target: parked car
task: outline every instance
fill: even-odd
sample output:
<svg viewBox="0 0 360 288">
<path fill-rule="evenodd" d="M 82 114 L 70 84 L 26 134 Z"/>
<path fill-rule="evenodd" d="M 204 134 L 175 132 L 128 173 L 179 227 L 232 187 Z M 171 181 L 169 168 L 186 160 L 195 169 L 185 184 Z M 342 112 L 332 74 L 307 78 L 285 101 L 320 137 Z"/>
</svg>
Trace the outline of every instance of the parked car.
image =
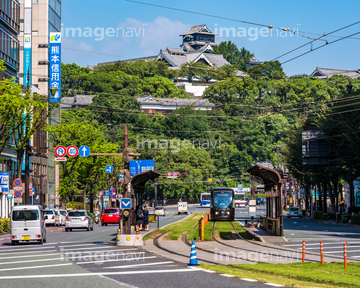
<svg viewBox="0 0 360 288">
<path fill-rule="evenodd" d="M 62 226 L 65 226 L 66 217 L 68 214 L 66 210 L 56 210 L 59 212 L 60 216 L 60 222 Z"/>
<path fill-rule="evenodd" d="M 60 225 L 60 218 L 59 214 L 56 213 L 56 210 L 52 209 L 47 209 L 43 210 L 45 225 L 53 225 L 55 226 Z"/>
<path fill-rule="evenodd" d="M 165 208 L 160 206 L 156 206 L 158 207 L 155 207 L 154 212 L 154 214 L 161 216 L 165 216 Z"/>
<path fill-rule="evenodd" d="M 288 211 L 288 213 L 287 217 L 289 218 L 293 217 L 297 217 L 302 218 L 302 212 L 300 208 L 296 207 L 290 207 Z"/>
<path fill-rule="evenodd" d="M 103 226 L 109 224 L 118 224 L 120 220 L 120 216 L 121 214 L 119 209 L 117 208 L 107 208 L 105 209 L 104 209 L 102 214 L 101 217 L 101 225 Z"/>
<path fill-rule="evenodd" d="M 37 205 L 16 205 L 18 206 L 13 206 L 10 215 L 10 227 L 11 225 L 10 234 L 11 244 L 14 245 L 18 244 L 21 241 L 39 241 L 42 245 L 46 240 L 46 233 L 45 222 L 43 216 L 43 212 L 41 206 Z"/>
<path fill-rule="evenodd" d="M 87 229 L 87 231 L 92 230 L 93 230 L 94 224 L 93 220 L 91 216 L 87 211 L 88 210 L 72 210 L 68 212 L 68 216 L 66 218 L 65 226 L 65 230 L 66 232 L 73 229 Z"/>
</svg>

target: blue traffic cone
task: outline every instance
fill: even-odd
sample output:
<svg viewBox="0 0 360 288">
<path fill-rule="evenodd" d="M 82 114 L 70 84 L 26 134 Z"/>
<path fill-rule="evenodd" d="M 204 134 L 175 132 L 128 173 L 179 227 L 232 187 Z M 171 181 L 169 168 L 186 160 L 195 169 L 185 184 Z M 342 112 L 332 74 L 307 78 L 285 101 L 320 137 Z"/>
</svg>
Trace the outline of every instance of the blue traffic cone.
<svg viewBox="0 0 360 288">
<path fill-rule="evenodd" d="M 193 240 L 192 243 L 190 257 L 190 261 L 188 266 L 199 266 L 197 259 L 195 244 L 195 243 Z"/>
</svg>

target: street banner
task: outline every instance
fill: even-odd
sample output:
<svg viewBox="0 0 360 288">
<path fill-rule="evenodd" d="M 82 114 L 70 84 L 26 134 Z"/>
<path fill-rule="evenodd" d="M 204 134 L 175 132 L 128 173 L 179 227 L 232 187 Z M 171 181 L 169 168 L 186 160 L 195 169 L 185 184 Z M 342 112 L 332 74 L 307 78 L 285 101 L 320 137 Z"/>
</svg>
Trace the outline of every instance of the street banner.
<svg viewBox="0 0 360 288">
<path fill-rule="evenodd" d="M 55 33 L 50 33 L 49 58 L 50 56 L 49 66 L 50 76 L 49 74 L 50 82 L 49 89 L 54 88 L 58 89 L 55 95 L 54 96 L 50 95 L 50 102 L 60 102 L 61 98 L 61 33 L 57 32 Z"/>
</svg>

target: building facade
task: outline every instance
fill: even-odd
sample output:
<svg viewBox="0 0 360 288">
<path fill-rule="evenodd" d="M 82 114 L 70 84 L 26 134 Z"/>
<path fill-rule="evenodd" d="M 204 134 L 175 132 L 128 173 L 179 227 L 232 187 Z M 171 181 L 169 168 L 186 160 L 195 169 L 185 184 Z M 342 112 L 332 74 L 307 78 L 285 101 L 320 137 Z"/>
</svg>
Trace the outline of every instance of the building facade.
<svg viewBox="0 0 360 288">
<path fill-rule="evenodd" d="M 55 32 L 61 32 L 61 0 L 20 0 L 20 16 L 21 22 L 19 39 L 20 41 L 20 58 L 22 63 L 19 68 L 19 83 L 23 85 L 29 85 L 40 94 L 49 97 L 49 62 L 50 64 L 49 53 L 50 33 Z M 56 203 L 56 197 L 55 193 L 56 187 L 56 170 L 54 155 L 46 156 L 42 154 L 41 156 L 35 156 L 31 157 L 31 171 L 30 180 L 33 184 L 35 191 L 35 203 L 42 203 L 49 207 L 53 207 Z M 34 136 L 31 145 L 35 148 L 35 152 L 45 153 L 48 152 L 45 148 L 52 145 L 47 142 L 47 133 L 43 131 L 43 127 L 40 127 Z M 49 119 L 49 125 L 57 125 L 60 121 L 60 108 L 57 108 Z"/>
<path fill-rule="evenodd" d="M 20 3 L 16 0 L 1 0 L 0 3 L 0 60 L 3 60 L 5 65 L 7 69 L 4 73 L 6 77 L 17 77 L 17 73 L 19 72 L 19 57 L 20 43 L 18 37 L 20 30 Z"/>
</svg>

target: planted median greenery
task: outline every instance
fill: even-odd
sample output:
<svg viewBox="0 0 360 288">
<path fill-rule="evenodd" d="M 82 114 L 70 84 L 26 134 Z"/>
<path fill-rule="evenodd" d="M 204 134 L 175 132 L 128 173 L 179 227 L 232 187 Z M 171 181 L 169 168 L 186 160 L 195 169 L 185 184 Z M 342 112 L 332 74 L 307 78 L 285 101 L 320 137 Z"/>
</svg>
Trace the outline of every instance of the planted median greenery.
<svg viewBox="0 0 360 288">
<path fill-rule="evenodd" d="M 10 218 L 4 218 L 0 219 L 0 233 L 5 233 L 10 232 Z"/>
<path fill-rule="evenodd" d="M 185 232 L 190 231 L 195 227 L 202 216 L 205 216 L 205 214 L 195 214 L 192 218 L 190 215 L 190 217 L 182 221 L 182 222 L 179 226 L 179 223 L 175 223 L 166 227 L 165 228 L 160 230 L 161 233 L 171 231 L 163 238 L 168 238 L 172 240 L 177 240 L 180 236 L 181 234 Z"/>
<path fill-rule="evenodd" d="M 348 263 L 347 269 L 344 269 L 344 264 L 341 262 L 326 263 L 322 265 L 319 263 L 313 263 L 310 262 L 306 263 L 276 264 L 267 264 L 261 263 L 257 264 L 219 265 L 207 265 L 201 264 L 201 267 L 211 270 L 243 278 L 247 278 L 289 286 L 300 287 L 360 287 L 360 267 L 359 263 Z"/>
</svg>

